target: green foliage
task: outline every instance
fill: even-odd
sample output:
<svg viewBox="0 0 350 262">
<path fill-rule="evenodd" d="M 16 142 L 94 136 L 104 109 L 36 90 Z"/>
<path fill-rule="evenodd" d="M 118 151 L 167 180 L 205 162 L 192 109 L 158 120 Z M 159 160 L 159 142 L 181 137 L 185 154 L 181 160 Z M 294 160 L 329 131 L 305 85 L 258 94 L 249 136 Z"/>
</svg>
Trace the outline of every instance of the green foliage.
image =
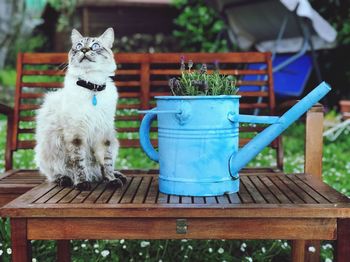
<svg viewBox="0 0 350 262">
<path fill-rule="evenodd" d="M 16 64 L 17 53 L 20 52 L 33 52 L 40 51 L 43 46 L 47 43 L 47 37 L 42 34 L 38 34 L 25 38 L 17 38 L 14 43 L 14 44 L 10 46 L 8 54 L 6 60 L 6 65 L 9 67 L 15 68 Z"/>
<path fill-rule="evenodd" d="M 212 74 L 208 74 L 207 68 L 206 64 L 202 64 L 201 70 L 192 70 L 193 62 L 189 59 L 188 66 L 188 70 L 186 70 L 184 61 L 185 60 L 181 59 L 181 69 L 182 75 L 178 78 L 173 78 L 169 80 L 169 84 L 171 91 L 173 95 L 187 96 L 208 95 L 216 96 L 219 95 L 235 95 L 239 89 L 236 86 L 236 79 L 232 76 L 220 75 L 219 71 L 215 70 Z"/>
<path fill-rule="evenodd" d="M 173 34 L 178 41 L 182 51 L 223 52 L 229 51 L 226 39 L 219 39 L 220 34 L 225 30 L 225 23 L 221 20 L 216 12 L 205 4 L 205 0 L 197 0 L 193 1 L 189 0 L 175 0 L 173 2 L 175 6 L 180 12 L 179 16 L 173 21 L 178 28 L 172 32 Z"/>
<path fill-rule="evenodd" d="M 57 29 L 58 31 L 62 31 L 65 29 L 70 28 L 73 23 L 72 18 L 75 11 L 76 10 L 77 0 L 48 0 L 48 2 L 54 9 L 60 13 L 59 20 L 58 18 Z"/>
</svg>

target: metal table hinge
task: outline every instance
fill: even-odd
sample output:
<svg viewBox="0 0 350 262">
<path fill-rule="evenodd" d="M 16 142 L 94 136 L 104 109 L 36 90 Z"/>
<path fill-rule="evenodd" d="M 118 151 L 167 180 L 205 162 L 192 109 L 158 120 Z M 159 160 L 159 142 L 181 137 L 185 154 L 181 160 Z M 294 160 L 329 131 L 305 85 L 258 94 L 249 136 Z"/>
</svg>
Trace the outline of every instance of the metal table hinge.
<svg viewBox="0 0 350 262">
<path fill-rule="evenodd" d="M 187 232 L 188 227 L 187 224 L 187 220 L 185 219 L 177 219 L 176 222 L 176 233 L 179 234 L 186 234 Z"/>
</svg>

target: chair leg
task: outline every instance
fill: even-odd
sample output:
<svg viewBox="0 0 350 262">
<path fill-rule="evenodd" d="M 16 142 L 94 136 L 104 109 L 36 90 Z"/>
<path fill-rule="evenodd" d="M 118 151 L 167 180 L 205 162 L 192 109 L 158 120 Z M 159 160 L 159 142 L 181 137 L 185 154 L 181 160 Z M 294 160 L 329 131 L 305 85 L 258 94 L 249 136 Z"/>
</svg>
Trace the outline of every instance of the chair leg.
<svg viewBox="0 0 350 262">
<path fill-rule="evenodd" d="M 334 261 L 342 262 L 349 261 L 350 253 L 350 219 L 348 218 L 346 219 L 338 219 L 337 222 L 337 237 L 336 252 L 335 257 L 336 255 L 336 260 Z"/>
<path fill-rule="evenodd" d="M 293 240 L 292 243 L 292 262 L 304 262 L 305 260 L 305 247 L 306 241 L 304 240 Z"/>
<path fill-rule="evenodd" d="M 11 227 L 11 231 L 12 253 L 12 261 L 15 262 L 20 262 L 31 261 L 31 248 L 30 241 L 28 241 L 27 236 L 27 219 L 23 218 L 12 218 L 10 221 Z"/>
<path fill-rule="evenodd" d="M 60 262 L 69 262 L 71 261 L 70 244 L 70 240 L 58 240 L 57 243 L 57 261 Z"/>
</svg>

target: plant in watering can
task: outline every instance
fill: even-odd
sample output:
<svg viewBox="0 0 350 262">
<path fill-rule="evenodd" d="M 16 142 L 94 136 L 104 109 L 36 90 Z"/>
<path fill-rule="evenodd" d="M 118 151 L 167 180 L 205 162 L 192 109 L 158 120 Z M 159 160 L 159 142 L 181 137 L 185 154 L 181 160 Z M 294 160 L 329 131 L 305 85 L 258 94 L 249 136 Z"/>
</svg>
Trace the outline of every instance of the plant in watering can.
<svg viewBox="0 0 350 262">
<path fill-rule="evenodd" d="M 186 69 L 184 58 L 181 58 L 181 76 L 178 78 L 171 78 L 169 81 L 169 85 L 171 92 L 174 96 L 205 96 L 210 95 L 214 96 L 221 95 L 233 95 L 237 94 L 238 89 L 236 86 L 236 81 L 235 77 L 231 76 L 221 75 L 218 69 L 218 63 L 215 63 L 215 69 L 210 75 L 208 72 L 207 65 L 202 63 L 200 70 L 193 69 L 194 65 L 192 60 L 188 60 L 188 69 Z"/>
</svg>

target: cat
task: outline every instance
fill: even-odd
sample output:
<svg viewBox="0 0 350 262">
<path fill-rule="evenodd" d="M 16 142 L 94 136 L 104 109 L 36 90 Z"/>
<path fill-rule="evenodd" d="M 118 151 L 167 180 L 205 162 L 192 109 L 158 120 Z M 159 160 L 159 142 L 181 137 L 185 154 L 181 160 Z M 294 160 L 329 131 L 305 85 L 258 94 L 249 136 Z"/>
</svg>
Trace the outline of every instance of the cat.
<svg viewBox="0 0 350 262">
<path fill-rule="evenodd" d="M 80 190 L 91 190 L 91 182 L 105 180 L 110 185 L 116 187 L 123 186 L 127 179 L 119 172 L 114 170 L 114 163 L 118 154 L 119 144 L 115 134 L 114 120 L 118 97 L 118 93 L 111 76 L 115 75 L 116 65 L 113 53 L 111 49 L 114 41 L 114 32 L 112 28 L 108 28 L 100 37 L 84 37 L 74 28 L 71 33 L 72 47 L 68 54 L 68 68 L 65 76 L 63 88 L 55 92 L 50 92 L 45 96 L 43 105 L 38 111 L 37 118 L 35 156 L 36 163 L 41 173 L 45 175 L 50 182 L 56 181 L 60 186 L 74 186 Z"/>
</svg>

